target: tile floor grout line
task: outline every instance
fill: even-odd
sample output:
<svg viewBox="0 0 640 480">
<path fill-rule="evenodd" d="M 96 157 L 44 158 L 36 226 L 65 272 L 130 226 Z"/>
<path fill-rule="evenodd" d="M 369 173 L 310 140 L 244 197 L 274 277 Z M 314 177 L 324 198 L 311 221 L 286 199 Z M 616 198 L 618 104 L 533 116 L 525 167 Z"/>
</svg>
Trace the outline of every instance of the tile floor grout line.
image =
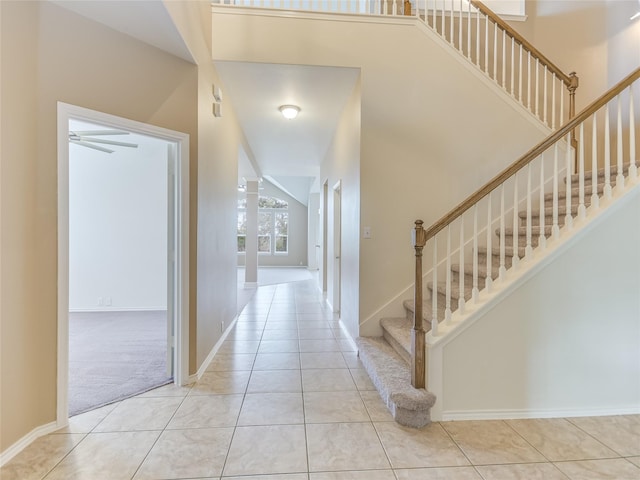
<svg viewBox="0 0 640 480">
<path fill-rule="evenodd" d="M 587 435 L 613 452 L 619 456 L 616 458 L 623 458 L 623 455 L 619 451 L 603 441 L 594 434 L 586 430 L 582 427 L 573 421 L 572 422 L 572 417 L 566 417 L 565 420 L 567 420 L 570 424 L 574 426 Z M 608 418 L 618 417 L 618 415 L 614 416 Z M 577 418 L 582 418 L 580 417 L 574 417 Z"/>
<path fill-rule="evenodd" d="M 451 440 L 454 444 L 467 460 L 471 466 L 476 466 L 471 460 L 467 454 L 467 453 L 462 447 L 455 439 L 453 436 L 446 428 L 443 424 L 443 422 L 439 421 L 440 422 L 436 422 L 445 433 Z"/>
<path fill-rule="evenodd" d="M 552 462 L 552 460 L 550 459 L 541 451 L 530 442 L 506 420 L 502 420 L 503 423 L 520 437 L 527 444 L 537 452 L 548 462 Z M 529 462 L 532 463 L 540 463 L 538 462 Z"/>
</svg>

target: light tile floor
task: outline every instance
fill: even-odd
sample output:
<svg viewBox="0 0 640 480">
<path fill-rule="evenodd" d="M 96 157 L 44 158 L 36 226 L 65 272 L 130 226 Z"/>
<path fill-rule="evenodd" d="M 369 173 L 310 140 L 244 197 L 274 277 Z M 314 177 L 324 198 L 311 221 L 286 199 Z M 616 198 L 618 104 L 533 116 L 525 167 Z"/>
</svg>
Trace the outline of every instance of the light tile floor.
<svg viewBox="0 0 640 480">
<path fill-rule="evenodd" d="M 248 480 L 568 480 L 640 480 L 640 415 L 589 418 L 440 422 L 416 431 L 397 425 L 391 418 L 335 318 L 324 307 L 314 281 L 259 287 L 199 383 L 183 388 L 169 386 L 72 418 L 69 427 L 35 441 L 0 471 L 1 480 L 111 480 L 210 479 L 233 478 Z"/>
</svg>

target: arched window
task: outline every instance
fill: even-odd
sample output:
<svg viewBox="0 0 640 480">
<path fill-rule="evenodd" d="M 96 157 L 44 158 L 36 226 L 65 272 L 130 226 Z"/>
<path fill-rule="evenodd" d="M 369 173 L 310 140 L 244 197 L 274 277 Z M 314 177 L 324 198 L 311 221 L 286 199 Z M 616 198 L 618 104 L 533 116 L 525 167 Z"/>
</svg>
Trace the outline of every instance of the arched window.
<svg viewBox="0 0 640 480">
<path fill-rule="evenodd" d="M 258 253 L 263 254 L 277 255 L 288 254 L 288 202 L 275 197 L 260 196 L 258 202 Z M 246 224 L 247 220 L 246 211 L 246 199 L 239 199 L 238 204 L 238 216 L 237 245 L 239 254 L 246 251 Z"/>
</svg>

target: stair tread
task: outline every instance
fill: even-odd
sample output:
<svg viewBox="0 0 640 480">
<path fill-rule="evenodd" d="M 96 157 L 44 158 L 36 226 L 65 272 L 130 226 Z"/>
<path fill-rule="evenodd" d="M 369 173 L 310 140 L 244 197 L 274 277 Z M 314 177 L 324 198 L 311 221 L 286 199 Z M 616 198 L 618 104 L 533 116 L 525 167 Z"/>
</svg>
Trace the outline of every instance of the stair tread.
<svg viewBox="0 0 640 480">
<path fill-rule="evenodd" d="M 383 318 L 380 322 L 382 328 L 386 332 L 404 349 L 406 353 L 410 355 L 411 347 L 411 333 L 412 323 L 405 317 L 398 317 L 394 318 Z M 401 352 L 398 352 L 402 358 L 403 356 Z"/>
<path fill-rule="evenodd" d="M 420 428 L 430 423 L 430 410 L 436 400 L 435 395 L 427 390 L 414 388 L 411 384 L 411 373 L 410 368 L 393 348 L 381 337 L 359 337 L 355 340 L 358 347 L 359 355 L 364 367 L 382 398 L 397 422 L 403 425 Z"/>
</svg>

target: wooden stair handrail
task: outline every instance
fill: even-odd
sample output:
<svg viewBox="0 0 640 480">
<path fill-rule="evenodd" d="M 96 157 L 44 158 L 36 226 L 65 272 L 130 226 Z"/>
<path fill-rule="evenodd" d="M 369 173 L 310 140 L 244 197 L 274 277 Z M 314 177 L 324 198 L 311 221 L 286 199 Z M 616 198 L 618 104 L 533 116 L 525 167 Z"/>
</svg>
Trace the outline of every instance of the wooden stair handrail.
<svg viewBox="0 0 640 480">
<path fill-rule="evenodd" d="M 533 148 L 519 159 L 504 170 L 486 184 L 425 230 L 426 241 L 431 239 L 444 228 L 516 173 L 561 139 L 574 131 L 576 127 L 635 81 L 640 78 L 640 68 L 637 68 L 626 77 L 604 94 L 593 102 L 559 129 Z"/>
<path fill-rule="evenodd" d="M 468 0 L 472 5 L 487 16 L 511 37 L 545 65 L 558 77 L 559 77 L 569 89 L 576 82 L 575 71 L 567 75 L 541 52 L 503 20 L 493 11 L 480 1 L 476 0 Z"/>
</svg>

